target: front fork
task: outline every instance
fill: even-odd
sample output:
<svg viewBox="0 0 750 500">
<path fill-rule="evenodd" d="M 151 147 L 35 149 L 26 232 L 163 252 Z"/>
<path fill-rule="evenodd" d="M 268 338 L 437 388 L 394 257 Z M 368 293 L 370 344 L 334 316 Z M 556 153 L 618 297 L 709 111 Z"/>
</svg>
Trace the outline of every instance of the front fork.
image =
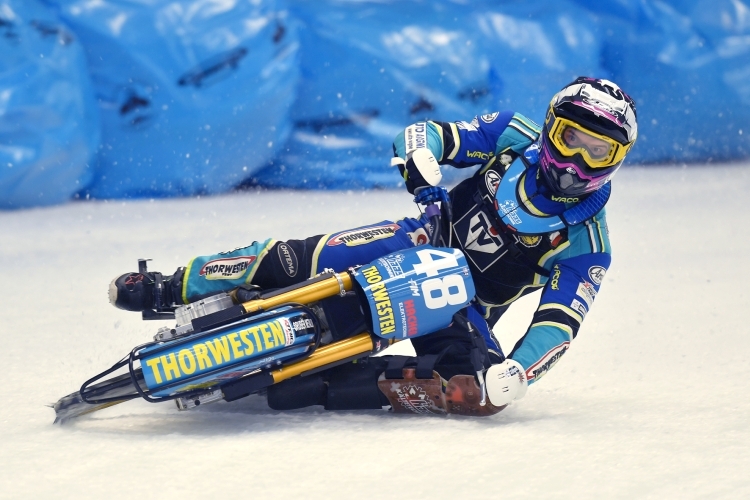
<svg viewBox="0 0 750 500">
<path fill-rule="evenodd" d="M 256 372 L 234 381 L 224 384 L 221 388 L 196 398 L 181 398 L 177 400 L 178 409 L 185 410 L 203 404 L 221 399 L 232 401 L 249 395 L 270 386 L 296 376 L 304 376 L 379 352 L 392 344 L 393 340 L 384 339 L 366 331 L 357 335 L 318 348 L 306 358 L 272 370 Z M 337 295 L 342 296 L 353 288 L 353 279 L 347 271 L 343 273 L 326 273 L 301 283 L 279 290 L 261 294 L 258 298 L 239 304 L 237 314 L 241 316 L 269 311 L 282 305 L 295 303 L 310 304 Z"/>
</svg>

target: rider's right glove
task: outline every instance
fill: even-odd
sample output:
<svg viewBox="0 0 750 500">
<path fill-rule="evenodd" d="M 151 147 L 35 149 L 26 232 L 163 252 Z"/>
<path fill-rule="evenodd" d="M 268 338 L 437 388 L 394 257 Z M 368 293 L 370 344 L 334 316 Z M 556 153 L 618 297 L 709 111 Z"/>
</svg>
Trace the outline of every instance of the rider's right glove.
<svg viewBox="0 0 750 500">
<path fill-rule="evenodd" d="M 504 362 L 493 365 L 488 369 L 485 375 L 485 381 L 487 390 L 487 394 L 492 404 L 499 407 L 510 404 L 512 401 L 520 399 L 525 395 L 528 385 L 527 377 L 524 369 L 519 363 L 511 359 L 506 359 Z"/>
</svg>

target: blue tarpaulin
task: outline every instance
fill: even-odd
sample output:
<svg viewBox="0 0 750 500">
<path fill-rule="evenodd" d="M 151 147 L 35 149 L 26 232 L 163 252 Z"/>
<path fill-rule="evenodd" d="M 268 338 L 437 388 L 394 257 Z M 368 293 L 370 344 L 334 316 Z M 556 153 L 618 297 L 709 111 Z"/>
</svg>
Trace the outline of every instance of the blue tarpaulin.
<svg viewBox="0 0 750 500">
<path fill-rule="evenodd" d="M 474 115 L 507 109 L 518 111 L 541 123 L 549 100 L 560 87 L 577 75 L 601 74 L 597 39 L 592 32 L 590 14 L 572 2 L 550 0 L 531 3 L 472 2 L 464 4 L 441 2 L 394 2 L 390 5 L 356 2 L 328 2 L 314 6 L 302 1 L 293 8 L 305 21 L 302 30 L 303 45 L 301 63 L 304 76 L 291 114 L 295 128 L 289 142 L 271 167 L 254 177 L 259 184 L 283 187 L 335 188 L 398 187 L 401 178 L 388 166 L 393 137 L 408 124 L 427 118 L 444 121 L 471 120 Z M 468 174 L 445 167 L 446 182 Z"/>
<path fill-rule="evenodd" d="M 61 17 L 79 37 L 86 51 L 102 122 L 101 144 L 95 162 L 95 177 L 84 193 L 99 198 L 189 195 L 225 192 L 267 163 L 285 142 L 289 131 L 289 108 L 294 98 L 298 77 L 298 43 L 293 21 L 281 1 L 192 1 L 154 0 L 147 1 L 117 0 L 49 0 L 59 11 Z"/>
<path fill-rule="evenodd" d="M 24 170 L 16 163 L 11 184 L 0 174 L 0 199 L 6 207 L 63 201 L 75 192 L 96 197 L 170 196 L 224 192 L 245 181 L 263 186 L 320 189 L 398 187 L 401 179 L 389 165 L 393 137 L 408 124 L 427 118 L 446 121 L 469 120 L 476 114 L 514 109 L 541 124 L 550 98 L 560 87 L 581 75 L 612 79 L 638 103 L 640 136 L 626 163 L 705 163 L 746 159 L 750 154 L 750 10 L 746 0 L 622 0 L 450 1 L 360 0 L 280 1 L 250 0 L 47 0 L 46 23 L 59 25 L 58 33 L 68 33 L 78 55 L 57 61 L 54 72 L 34 71 L 35 80 L 6 68 L 0 80 L 0 94 L 27 95 L 43 118 L 28 122 L 23 129 L 38 141 L 18 147 L 19 139 L 6 133 L 15 127 L 15 101 L 0 109 L 3 148 L 11 144 L 17 158 L 43 158 L 54 149 L 57 178 L 28 160 Z M 31 46 L 35 28 L 31 20 L 11 23 L 7 11 L 42 9 L 35 1 L 0 0 L 0 28 L 27 31 L 19 43 Z M 11 56 L 5 51 L 4 67 L 44 67 L 32 48 Z M 36 96 L 32 93 L 52 89 L 61 79 L 75 91 Z M 60 113 L 74 99 L 79 105 L 74 112 Z M 24 185 L 24 203 L 12 205 Z M 446 169 L 448 182 L 463 174 Z M 51 59 L 63 45 L 45 54 Z"/>
<path fill-rule="evenodd" d="M 63 203 L 92 181 L 92 170 L 89 165 L 99 143 L 99 121 L 82 48 L 76 37 L 46 6 L 35 0 L 6 0 L 0 3 L 0 208 L 16 208 Z"/>
<path fill-rule="evenodd" d="M 650 1 L 540 0 L 531 2 L 376 2 L 330 1 L 310 6 L 306 1 L 291 5 L 295 13 L 304 13 L 302 66 L 304 76 L 291 114 L 295 127 L 289 142 L 272 166 L 255 176 L 257 184 L 283 187 L 350 188 L 398 185 L 399 179 L 387 165 L 392 133 L 419 119 L 469 120 L 476 114 L 508 109 L 522 113 L 541 124 L 551 96 L 561 87 L 581 75 L 612 79 L 638 102 L 640 136 L 627 163 L 717 162 L 742 159 L 750 155 L 750 7 L 737 0 Z M 466 174 L 443 168 L 449 180 Z"/>
</svg>

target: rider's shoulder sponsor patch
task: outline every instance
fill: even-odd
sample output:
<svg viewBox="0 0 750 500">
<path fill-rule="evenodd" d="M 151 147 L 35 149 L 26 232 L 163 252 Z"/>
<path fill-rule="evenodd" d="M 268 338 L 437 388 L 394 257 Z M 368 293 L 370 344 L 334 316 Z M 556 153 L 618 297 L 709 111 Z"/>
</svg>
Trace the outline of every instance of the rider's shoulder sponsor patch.
<svg viewBox="0 0 750 500">
<path fill-rule="evenodd" d="M 481 115 L 481 120 L 486 123 L 491 123 L 496 119 L 499 114 L 499 112 L 493 112 L 495 113 Z"/>
</svg>

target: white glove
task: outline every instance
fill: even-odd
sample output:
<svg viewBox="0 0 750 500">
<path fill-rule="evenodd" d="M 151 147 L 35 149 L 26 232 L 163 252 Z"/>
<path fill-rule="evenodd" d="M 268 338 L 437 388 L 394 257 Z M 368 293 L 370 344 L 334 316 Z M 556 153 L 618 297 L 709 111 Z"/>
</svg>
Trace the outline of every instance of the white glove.
<svg viewBox="0 0 750 500">
<path fill-rule="evenodd" d="M 519 363 L 511 359 L 506 359 L 504 362 L 493 365 L 488 369 L 485 375 L 485 382 L 488 396 L 490 401 L 493 405 L 498 407 L 508 405 L 514 400 L 518 400 L 524 396 L 528 387 L 528 383 L 525 371 Z"/>
<path fill-rule="evenodd" d="M 408 154 L 406 160 L 399 157 L 395 157 L 391 159 L 391 166 L 397 166 L 405 182 L 408 191 L 413 195 L 417 188 L 428 186 L 438 186 L 442 178 L 440 167 L 432 152 L 426 148 L 419 148 Z"/>
</svg>

